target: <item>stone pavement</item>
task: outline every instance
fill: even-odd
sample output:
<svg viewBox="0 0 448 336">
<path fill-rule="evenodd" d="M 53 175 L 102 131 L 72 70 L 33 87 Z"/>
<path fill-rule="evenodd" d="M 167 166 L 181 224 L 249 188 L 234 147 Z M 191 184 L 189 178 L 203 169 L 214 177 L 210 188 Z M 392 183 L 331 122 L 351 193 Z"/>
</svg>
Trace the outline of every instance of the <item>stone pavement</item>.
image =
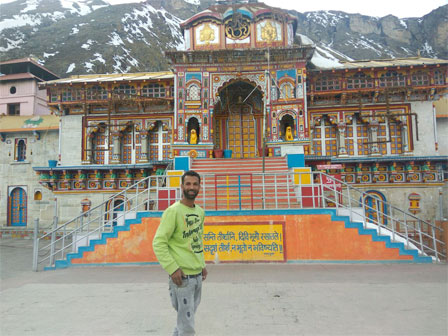
<svg viewBox="0 0 448 336">
<path fill-rule="evenodd" d="M 208 266 L 210 276 L 204 284 L 202 302 L 197 313 L 197 332 L 198 336 L 285 335 L 448 335 L 447 316 L 447 265 L 371 264 L 220 264 Z M 175 322 L 175 314 L 169 302 L 166 274 L 158 266 L 86 267 L 36 273 L 31 271 L 32 240 L 0 239 L 0 273 L 1 277 L 0 300 L 0 335 L 79 336 L 113 335 L 122 336 L 155 335 L 170 335 Z"/>
</svg>

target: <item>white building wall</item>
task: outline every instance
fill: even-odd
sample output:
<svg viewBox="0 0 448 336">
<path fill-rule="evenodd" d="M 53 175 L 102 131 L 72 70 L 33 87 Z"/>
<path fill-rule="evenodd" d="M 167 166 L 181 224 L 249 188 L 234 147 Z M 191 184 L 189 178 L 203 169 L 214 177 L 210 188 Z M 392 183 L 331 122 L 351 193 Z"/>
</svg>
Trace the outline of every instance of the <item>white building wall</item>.
<svg viewBox="0 0 448 336">
<path fill-rule="evenodd" d="M 82 161 L 82 116 L 72 116 L 69 115 L 61 117 L 62 122 L 61 129 L 61 165 L 66 166 L 81 165 Z"/>
<path fill-rule="evenodd" d="M 46 132 L 40 131 L 41 137 L 39 141 L 31 132 L 24 132 L 8 133 L 4 142 L 0 142 L 0 228 L 7 226 L 8 206 L 8 191 L 17 186 L 23 186 L 27 193 L 27 229 L 34 227 L 34 218 L 40 218 L 40 227 L 47 227 L 51 225 L 54 209 L 54 197 L 52 192 L 40 185 L 38 176 L 34 171 L 32 167 L 37 167 L 48 166 L 48 159 L 57 157 L 58 143 L 58 131 L 48 131 Z M 14 160 L 15 138 L 26 139 L 27 144 L 26 149 L 26 160 L 22 162 L 18 162 Z M 42 200 L 34 200 L 34 196 L 37 191 L 42 192 Z"/>
<path fill-rule="evenodd" d="M 418 129 L 419 141 L 416 140 L 415 118 L 413 118 L 413 127 L 414 133 L 413 137 L 414 141 L 414 150 L 413 154 L 416 156 L 432 156 L 437 155 L 434 143 L 435 143 L 434 120 L 433 110 L 433 106 L 431 101 L 424 102 L 415 102 L 411 103 L 411 112 L 417 113 L 418 117 Z"/>
<path fill-rule="evenodd" d="M 439 155 L 448 156 L 448 118 L 437 118 L 437 127 L 438 147 L 438 151 Z"/>
</svg>

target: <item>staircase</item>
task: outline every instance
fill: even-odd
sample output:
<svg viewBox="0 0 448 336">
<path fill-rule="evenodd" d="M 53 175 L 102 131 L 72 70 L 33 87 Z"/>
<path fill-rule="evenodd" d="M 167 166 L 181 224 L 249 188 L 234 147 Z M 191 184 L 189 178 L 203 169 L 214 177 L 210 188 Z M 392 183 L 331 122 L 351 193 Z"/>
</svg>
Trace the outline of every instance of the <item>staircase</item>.
<svg viewBox="0 0 448 336">
<path fill-rule="evenodd" d="M 202 175 L 202 189 L 196 201 L 207 211 L 207 218 L 216 217 L 217 224 L 222 225 L 233 222 L 239 225 L 251 224 L 259 222 L 271 223 L 275 216 L 279 222 L 285 221 L 285 245 L 288 251 L 287 258 L 288 262 L 304 260 L 361 260 L 367 261 L 383 260 L 396 261 L 404 259 L 414 262 L 446 261 L 446 245 L 440 238 L 442 230 L 438 227 L 398 208 L 384 201 L 373 208 L 364 201 L 367 195 L 361 190 L 322 172 L 312 172 L 308 184 L 293 184 L 296 174 L 289 172 L 285 158 L 265 158 L 265 173 L 262 173 L 262 159 L 235 160 L 221 159 L 195 160 L 191 167 Z M 61 268 L 81 264 L 145 263 L 157 261 L 151 254 L 151 241 L 161 215 L 151 203 L 170 200 L 161 198 L 161 191 L 166 191 L 166 175 L 161 176 L 153 175 L 145 178 L 87 211 L 41 236 L 37 236 L 38 224 L 35 232 L 33 259 L 33 270 L 37 271 L 43 264 L 45 269 Z M 130 206 L 114 217 L 115 208 L 109 208 L 106 204 L 113 204 L 125 198 Z M 313 189 L 312 202 L 304 204 L 305 197 L 300 188 Z M 291 248 L 301 248 L 308 244 L 310 250 L 293 256 Z M 328 180 L 342 185 L 342 189 L 329 188 Z M 378 212 L 377 218 L 370 218 L 367 213 L 374 210 Z M 322 219 L 331 215 L 331 222 Z M 389 251 L 377 250 L 380 245 Z M 139 250 L 139 259 L 133 258 Z M 359 254 L 363 249 L 364 257 Z M 377 209 L 386 209 L 382 213 Z M 351 251 L 348 255 L 346 249 Z"/>
<path fill-rule="evenodd" d="M 274 158 L 270 157 L 265 159 L 265 171 L 268 175 L 263 174 L 263 158 L 239 159 L 202 159 L 193 161 L 191 169 L 197 171 L 202 177 L 202 190 L 197 199 L 197 203 L 208 209 L 220 210 L 263 209 L 294 208 L 298 208 L 299 205 L 290 176 L 288 174 L 288 166 L 285 157 Z"/>
</svg>

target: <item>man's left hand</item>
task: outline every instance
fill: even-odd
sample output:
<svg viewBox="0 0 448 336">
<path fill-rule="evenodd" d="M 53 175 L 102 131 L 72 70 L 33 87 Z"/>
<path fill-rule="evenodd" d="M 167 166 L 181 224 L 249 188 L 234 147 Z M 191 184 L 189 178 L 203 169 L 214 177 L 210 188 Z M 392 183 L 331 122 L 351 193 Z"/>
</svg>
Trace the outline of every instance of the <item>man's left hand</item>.
<svg viewBox="0 0 448 336">
<path fill-rule="evenodd" d="M 206 280 L 208 273 L 206 268 L 205 267 L 202 271 L 202 279 L 203 281 Z"/>
</svg>

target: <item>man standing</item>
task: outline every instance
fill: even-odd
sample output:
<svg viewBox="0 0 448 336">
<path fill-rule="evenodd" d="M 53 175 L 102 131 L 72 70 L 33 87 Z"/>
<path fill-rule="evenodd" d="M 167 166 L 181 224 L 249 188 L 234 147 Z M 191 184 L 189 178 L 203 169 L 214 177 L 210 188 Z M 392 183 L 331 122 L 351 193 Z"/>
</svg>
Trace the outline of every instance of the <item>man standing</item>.
<svg viewBox="0 0 448 336">
<path fill-rule="evenodd" d="M 172 304 L 177 312 L 177 325 L 172 335 L 179 336 L 194 335 L 194 316 L 201 299 L 202 281 L 206 279 L 207 275 L 204 258 L 202 237 L 204 220 L 204 210 L 194 203 L 200 189 L 200 177 L 198 173 L 190 170 L 182 175 L 181 182 L 182 199 L 166 209 L 163 214 L 153 241 L 153 249 L 160 264 L 170 274 L 169 288 Z"/>
</svg>

